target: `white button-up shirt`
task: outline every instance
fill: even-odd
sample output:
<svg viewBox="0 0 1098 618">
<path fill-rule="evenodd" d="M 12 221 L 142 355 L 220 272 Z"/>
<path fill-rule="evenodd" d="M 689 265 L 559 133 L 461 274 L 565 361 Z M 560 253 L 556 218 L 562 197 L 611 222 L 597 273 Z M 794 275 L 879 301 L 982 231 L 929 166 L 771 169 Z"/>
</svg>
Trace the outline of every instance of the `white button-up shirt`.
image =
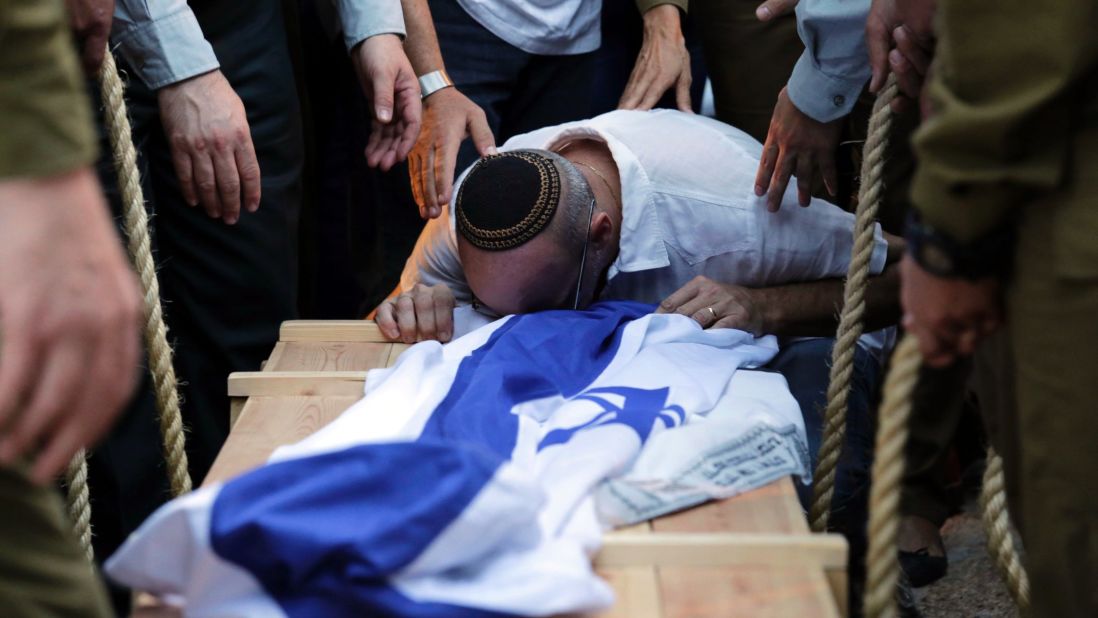
<svg viewBox="0 0 1098 618">
<path fill-rule="evenodd" d="M 727 284 L 760 287 L 846 276 L 852 251 L 854 215 L 818 198 L 807 208 L 798 206 L 795 182 L 790 184 L 778 213 L 767 212 L 764 198 L 754 195 L 754 179 L 762 148 L 756 140 L 736 128 L 705 117 L 671 110 L 637 111 L 616 111 L 590 119 L 550 127 L 513 137 L 498 149 L 502 151 L 527 148 L 555 150 L 576 139 L 594 139 L 607 144 L 621 178 L 622 219 L 619 255 L 608 271 L 608 280 L 600 300 L 625 299 L 657 304 L 699 274 Z M 417 282 L 429 285 L 444 284 L 452 289 L 459 304 L 469 304 L 473 298 L 461 268 L 451 208 L 425 226 L 401 276 L 401 289 L 410 290 Z M 879 275 L 886 263 L 887 244 L 877 224 L 870 272 Z M 862 343 L 877 354 L 886 340 L 879 336 Z M 457 196 L 464 173 L 452 193 Z"/>
</svg>

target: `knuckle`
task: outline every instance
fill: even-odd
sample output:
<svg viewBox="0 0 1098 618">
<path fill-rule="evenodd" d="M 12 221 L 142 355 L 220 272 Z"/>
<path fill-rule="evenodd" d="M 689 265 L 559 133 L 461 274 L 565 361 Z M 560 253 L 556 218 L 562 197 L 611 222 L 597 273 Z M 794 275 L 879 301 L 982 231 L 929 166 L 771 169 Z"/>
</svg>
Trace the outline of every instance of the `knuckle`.
<svg viewBox="0 0 1098 618">
<path fill-rule="evenodd" d="M 199 190 L 204 193 L 213 193 L 216 189 L 216 183 L 211 179 L 204 179 L 200 180 L 196 183 Z"/>
</svg>

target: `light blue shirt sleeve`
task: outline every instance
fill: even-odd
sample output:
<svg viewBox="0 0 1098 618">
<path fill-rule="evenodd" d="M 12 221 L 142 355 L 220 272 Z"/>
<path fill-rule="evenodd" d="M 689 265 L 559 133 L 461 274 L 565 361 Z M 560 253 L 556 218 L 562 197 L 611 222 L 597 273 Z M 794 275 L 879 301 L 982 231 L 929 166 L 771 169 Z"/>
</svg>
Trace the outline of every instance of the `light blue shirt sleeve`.
<svg viewBox="0 0 1098 618">
<path fill-rule="evenodd" d="M 399 0 L 334 0 L 341 24 L 345 43 L 348 51 L 369 37 L 381 34 L 397 34 L 403 38 L 406 33 L 401 4 Z"/>
<path fill-rule="evenodd" d="M 157 89 L 218 68 L 219 64 L 212 47 L 205 38 L 195 16 L 185 0 L 116 0 L 111 42 L 142 81 L 151 89 Z"/>
<path fill-rule="evenodd" d="M 805 114 L 820 122 L 829 122 L 848 115 L 871 73 L 864 31 L 871 0 L 800 0 L 796 9 L 799 34 L 806 49 L 796 64 L 787 85 L 787 93 L 794 105 Z"/>
</svg>

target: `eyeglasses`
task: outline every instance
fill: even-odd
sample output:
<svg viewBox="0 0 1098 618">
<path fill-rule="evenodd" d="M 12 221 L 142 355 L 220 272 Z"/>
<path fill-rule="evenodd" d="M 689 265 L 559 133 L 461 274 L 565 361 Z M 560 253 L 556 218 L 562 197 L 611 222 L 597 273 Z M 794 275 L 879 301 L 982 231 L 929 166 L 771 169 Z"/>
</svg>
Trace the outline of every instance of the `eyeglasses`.
<svg viewBox="0 0 1098 618">
<path fill-rule="evenodd" d="M 589 243 L 589 238 L 594 209 L 596 200 L 592 198 L 589 206 L 588 223 L 587 229 L 584 240 L 583 250 L 581 256 L 581 260 L 572 310 L 577 310 L 581 292 L 584 273 L 586 256 Z"/>
</svg>

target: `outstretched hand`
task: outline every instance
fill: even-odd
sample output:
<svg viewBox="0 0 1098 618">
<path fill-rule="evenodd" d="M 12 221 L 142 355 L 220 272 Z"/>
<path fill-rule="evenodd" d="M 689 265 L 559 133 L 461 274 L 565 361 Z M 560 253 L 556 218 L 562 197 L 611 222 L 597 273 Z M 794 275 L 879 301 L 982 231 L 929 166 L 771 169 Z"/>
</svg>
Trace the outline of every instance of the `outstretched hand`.
<svg viewBox="0 0 1098 618">
<path fill-rule="evenodd" d="M 419 134 L 422 117 L 422 107 L 419 84 L 399 37 L 394 34 L 379 34 L 366 39 L 352 50 L 351 55 L 353 65 L 365 94 L 373 106 L 372 126 L 365 153 L 368 165 L 387 171 L 394 165 L 408 156 Z"/>
<path fill-rule="evenodd" d="M 460 146 L 465 137 L 471 137 L 478 153 L 482 156 L 496 154 L 495 140 L 483 110 L 454 87 L 448 87 L 431 94 L 425 101 L 423 129 L 411 152 L 409 159 L 409 170 L 413 196 L 419 208 L 420 216 L 425 219 L 438 217 L 452 198 L 453 184 L 457 158 Z"/>
<path fill-rule="evenodd" d="M 779 95 L 771 121 L 755 181 L 755 193 L 759 196 L 767 195 L 767 207 L 770 212 L 777 212 L 780 208 L 782 200 L 791 177 L 796 176 L 798 191 L 798 202 L 802 207 L 810 205 L 812 181 L 818 169 L 830 196 L 836 196 L 837 176 L 835 153 L 840 139 L 841 119 L 825 123 L 819 122 L 800 111 L 788 97 L 787 91 L 784 87 Z"/>
<path fill-rule="evenodd" d="M 675 87 L 676 105 L 680 111 L 692 112 L 690 89 L 692 81 L 690 59 L 681 30 L 679 10 L 675 5 L 663 4 L 649 9 L 644 15 L 644 33 L 642 46 L 626 87 L 618 105 L 619 109 L 651 110 L 669 89 Z"/>
</svg>

